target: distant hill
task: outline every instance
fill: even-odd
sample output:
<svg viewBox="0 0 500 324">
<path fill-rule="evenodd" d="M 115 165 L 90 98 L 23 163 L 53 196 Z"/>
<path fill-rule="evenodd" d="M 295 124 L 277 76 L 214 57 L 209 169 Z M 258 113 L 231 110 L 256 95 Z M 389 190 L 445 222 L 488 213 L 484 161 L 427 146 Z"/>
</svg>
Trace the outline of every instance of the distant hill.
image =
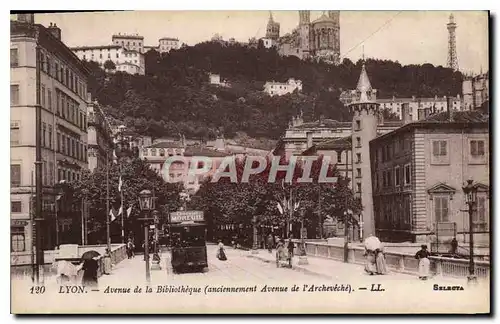
<svg viewBox="0 0 500 324">
<path fill-rule="evenodd" d="M 225 46 L 215 42 L 206 42 L 190 47 L 186 46 L 163 55 L 155 51 L 150 51 L 145 54 L 147 75 L 141 76 L 121 73 L 107 74 L 94 62 L 86 62 L 93 72 L 89 87 L 95 98 L 106 107 L 108 113 L 121 120 L 138 133 L 155 137 L 172 136 L 182 133 L 191 138 L 212 139 L 221 131 L 228 139 L 241 132 L 252 138 L 276 139 L 282 135 L 292 116 L 302 112 L 305 120 L 317 120 L 320 116 L 341 121 L 351 120 L 350 114 L 339 100 L 340 91 L 355 88 L 361 68 L 362 61 L 354 63 L 346 58 L 338 67 L 320 62 L 302 61 L 294 57 L 282 57 L 273 49 L 243 47 L 238 44 Z M 379 90 L 379 98 L 404 97 L 429 97 L 450 95 L 455 96 L 461 92 L 462 74 L 440 66 L 436 67 L 430 64 L 401 66 L 398 62 L 367 59 L 366 66 L 373 87 Z M 291 77 L 303 81 L 303 91 L 299 94 L 295 93 L 279 97 L 271 97 L 261 91 L 265 80 L 285 81 Z M 220 88 L 209 84 L 208 72 L 216 73 L 229 80 L 233 86 L 229 88 Z"/>
</svg>

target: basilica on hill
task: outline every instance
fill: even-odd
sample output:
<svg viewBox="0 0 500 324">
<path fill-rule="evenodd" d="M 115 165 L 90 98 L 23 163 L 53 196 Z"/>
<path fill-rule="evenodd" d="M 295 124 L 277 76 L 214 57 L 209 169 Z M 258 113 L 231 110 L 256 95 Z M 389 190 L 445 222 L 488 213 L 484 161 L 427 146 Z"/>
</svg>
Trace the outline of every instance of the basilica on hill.
<svg viewBox="0 0 500 324">
<path fill-rule="evenodd" d="M 311 22 L 310 15 L 310 11 L 304 10 L 299 12 L 299 24 L 292 32 L 279 37 L 279 23 L 275 22 L 271 13 L 267 26 L 265 44 L 270 44 L 265 47 L 276 46 L 281 55 L 288 56 L 296 56 L 302 59 L 306 59 L 310 58 L 320 60 L 334 64 L 340 64 L 340 11 L 324 11 L 322 15 L 317 19 Z"/>
</svg>

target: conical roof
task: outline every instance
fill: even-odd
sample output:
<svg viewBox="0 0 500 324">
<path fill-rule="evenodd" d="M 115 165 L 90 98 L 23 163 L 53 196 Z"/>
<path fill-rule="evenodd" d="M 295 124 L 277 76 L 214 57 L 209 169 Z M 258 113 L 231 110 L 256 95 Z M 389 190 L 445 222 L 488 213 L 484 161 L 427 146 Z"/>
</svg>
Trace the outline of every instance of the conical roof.
<svg viewBox="0 0 500 324">
<path fill-rule="evenodd" d="M 356 91 L 360 93 L 360 97 L 359 102 L 366 102 L 370 101 L 370 99 L 372 88 L 366 71 L 365 64 L 363 64 L 361 73 L 358 82 Z"/>
</svg>

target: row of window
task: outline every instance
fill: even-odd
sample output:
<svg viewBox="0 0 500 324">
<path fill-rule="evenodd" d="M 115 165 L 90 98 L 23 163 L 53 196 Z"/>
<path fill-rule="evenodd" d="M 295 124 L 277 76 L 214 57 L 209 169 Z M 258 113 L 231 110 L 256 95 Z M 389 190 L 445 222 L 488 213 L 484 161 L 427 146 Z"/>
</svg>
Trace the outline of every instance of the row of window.
<svg viewBox="0 0 500 324">
<path fill-rule="evenodd" d="M 85 82 L 72 70 L 63 63 L 56 59 L 57 58 L 49 56 L 44 50 L 40 54 L 40 69 L 48 75 L 54 78 L 60 82 L 69 89 L 82 98 L 85 98 L 86 91 L 87 91 Z M 10 48 L 11 63 L 11 67 L 17 67 L 21 65 L 19 58 L 19 48 Z"/>
<path fill-rule="evenodd" d="M 82 111 L 80 111 L 78 102 L 74 100 L 63 92 L 56 88 L 56 114 L 81 129 L 85 131 L 87 128 L 87 118 L 86 114 Z M 51 106 L 51 103 L 48 104 Z"/>
<path fill-rule="evenodd" d="M 485 153 L 485 140 L 469 140 L 469 154 L 473 157 L 484 157 Z M 448 140 L 433 140 L 432 143 L 432 151 L 434 156 L 448 156 Z"/>
<path fill-rule="evenodd" d="M 92 52 L 91 57 L 90 61 L 91 60 L 94 60 L 94 55 Z M 99 55 L 100 60 L 101 59 L 103 59 L 103 56 L 101 52 Z M 111 59 L 111 53 L 108 53 L 107 58 L 110 59 Z M 87 59 L 85 53 L 82 58 L 84 60 L 86 60 Z M 116 53 L 116 58 L 119 58 L 119 53 Z"/>
<path fill-rule="evenodd" d="M 157 152 L 157 150 L 156 148 L 152 148 L 150 149 L 149 149 L 151 154 L 149 154 L 152 156 L 156 156 Z M 159 149 L 158 150 L 159 156 L 165 156 L 165 149 L 161 148 Z M 174 151 L 174 154 L 170 152 L 169 151 L 168 156 L 181 155 L 181 153 L 176 151 Z M 143 155 L 145 156 L 149 155 L 148 152 L 148 149 L 146 148 L 144 149 L 143 150 Z"/>
<path fill-rule="evenodd" d="M 73 170 L 67 169 L 67 170 L 58 168 L 58 181 L 65 180 L 69 182 L 71 181 L 75 181 L 81 179 L 81 176 L 79 172 Z"/>
<path fill-rule="evenodd" d="M 377 156 L 378 161 L 383 163 L 387 161 L 391 161 L 394 157 L 399 155 L 401 153 L 409 151 L 411 148 L 411 140 L 406 137 L 402 137 L 397 139 L 393 142 L 383 146 L 378 149 Z"/>
<path fill-rule="evenodd" d="M 450 210 L 450 195 L 437 195 L 433 197 L 434 222 L 450 222 L 451 220 L 449 216 L 453 214 Z M 483 195 L 478 195 L 477 200 L 475 211 L 473 214 L 473 230 L 480 231 L 487 230 L 487 197 Z"/>
<path fill-rule="evenodd" d="M 43 160 L 42 167 L 42 181 L 43 185 L 52 185 L 55 183 L 54 174 L 54 164 L 52 161 L 46 162 L 48 161 Z M 11 187 L 17 187 L 21 186 L 21 164 L 10 164 L 11 176 Z M 34 178 L 31 180 L 34 182 Z M 34 177 L 34 173 L 33 176 Z"/>
<path fill-rule="evenodd" d="M 411 164 L 407 164 L 402 167 L 397 166 L 392 169 L 384 170 L 376 174 L 375 179 L 375 188 L 378 189 L 397 187 L 404 185 L 411 185 Z"/>
<path fill-rule="evenodd" d="M 56 148 L 57 152 L 74 158 L 87 163 L 87 145 L 79 140 L 69 135 L 57 131 L 57 146 Z"/>
</svg>

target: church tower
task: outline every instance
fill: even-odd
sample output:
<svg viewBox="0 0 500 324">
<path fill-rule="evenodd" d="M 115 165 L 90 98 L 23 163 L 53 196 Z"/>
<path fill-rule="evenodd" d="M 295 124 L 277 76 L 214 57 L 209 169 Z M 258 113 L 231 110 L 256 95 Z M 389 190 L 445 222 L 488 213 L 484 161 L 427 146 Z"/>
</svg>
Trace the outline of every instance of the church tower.
<svg viewBox="0 0 500 324">
<path fill-rule="evenodd" d="M 340 11 L 328 11 L 328 15 L 334 22 L 334 32 L 333 41 L 334 59 L 334 63 L 336 64 L 340 64 Z"/>
<path fill-rule="evenodd" d="M 304 10 L 299 12 L 299 25 L 298 30 L 299 28 L 300 46 L 300 50 L 302 54 L 302 59 L 303 59 L 309 56 L 311 47 L 310 40 L 310 11 Z"/>
<path fill-rule="evenodd" d="M 269 13 L 270 14 L 267 26 L 266 33 L 266 38 L 272 39 L 272 40 L 276 41 L 279 39 L 280 29 L 280 25 L 279 23 L 274 21 L 273 18 L 271 10 Z"/>
<path fill-rule="evenodd" d="M 379 105 L 376 101 L 376 92 L 371 86 L 364 63 L 361 72 L 353 100 L 349 107 L 350 111 L 353 113 L 352 132 L 352 156 L 353 169 L 355 176 L 353 180 L 353 187 L 356 197 L 360 197 L 363 208 L 360 219 L 363 223 L 363 237 L 367 237 L 371 235 L 375 235 L 375 226 L 373 206 L 372 187 L 372 177 L 371 170 L 369 142 L 377 136 L 377 129 L 379 109 Z"/>
</svg>

